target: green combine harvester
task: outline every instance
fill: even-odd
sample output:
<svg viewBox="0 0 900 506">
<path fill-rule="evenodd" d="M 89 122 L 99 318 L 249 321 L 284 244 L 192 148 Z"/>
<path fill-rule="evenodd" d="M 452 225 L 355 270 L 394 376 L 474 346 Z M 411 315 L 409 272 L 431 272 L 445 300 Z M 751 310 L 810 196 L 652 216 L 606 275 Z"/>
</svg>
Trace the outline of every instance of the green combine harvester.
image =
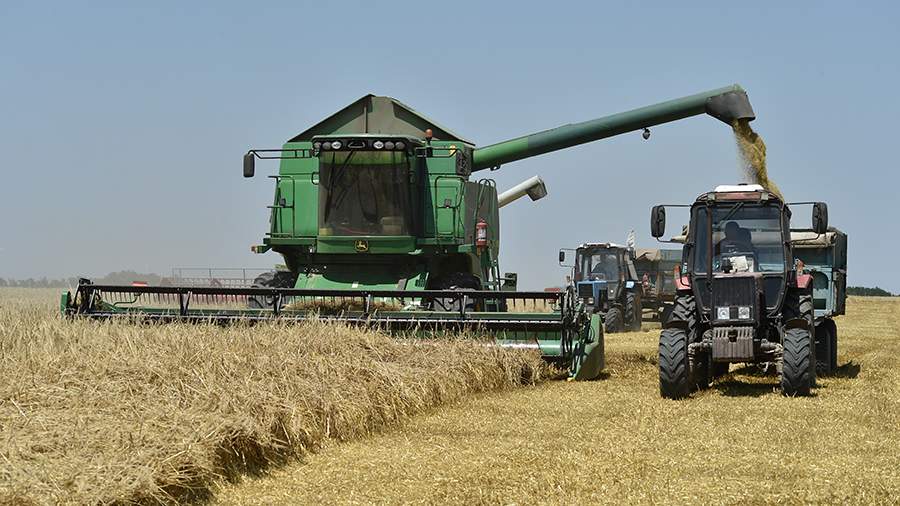
<svg viewBox="0 0 900 506">
<path fill-rule="evenodd" d="M 499 263 L 500 206 L 527 194 L 535 201 L 547 192 L 538 178 L 499 195 L 490 172 L 507 163 L 633 131 L 649 132 L 649 127 L 705 113 L 728 123 L 735 119 L 754 117 L 745 91 L 734 85 L 576 124 L 567 125 L 480 148 L 393 98 L 367 95 L 287 141 L 281 149 L 253 149 L 243 157 L 243 176 L 253 177 L 257 159 L 280 160 L 270 218 L 270 228 L 260 245 L 252 246 L 254 253 L 276 252 L 282 256 L 287 270 L 263 275 L 252 288 L 164 286 L 102 286 L 82 279 L 74 293 L 64 293 L 61 307 L 65 314 L 103 318 L 139 316 L 143 319 L 229 322 L 266 319 L 303 320 L 318 318 L 371 326 L 399 333 L 427 334 L 468 331 L 493 337 L 499 345 L 537 349 L 547 359 L 565 364 L 574 379 L 594 379 L 603 367 L 603 332 L 596 287 L 587 282 L 564 292 L 518 292 L 515 273 L 501 274 Z"/>
</svg>

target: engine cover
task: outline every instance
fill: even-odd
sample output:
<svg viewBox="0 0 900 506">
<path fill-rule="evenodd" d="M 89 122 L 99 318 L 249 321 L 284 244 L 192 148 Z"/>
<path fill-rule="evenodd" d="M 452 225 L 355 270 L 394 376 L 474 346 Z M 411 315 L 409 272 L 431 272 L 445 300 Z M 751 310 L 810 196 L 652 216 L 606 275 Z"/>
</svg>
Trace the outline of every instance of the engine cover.
<svg viewBox="0 0 900 506">
<path fill-rule="evenodd" d="M 757 324 L 761 321 L 761 311 L 764 307 L 761 275 L 753 273 L 740 273 L 715 276 L 713 280 L 710 309 L 712 326 L 740 324 L 740 325 Z"/>
</svg>

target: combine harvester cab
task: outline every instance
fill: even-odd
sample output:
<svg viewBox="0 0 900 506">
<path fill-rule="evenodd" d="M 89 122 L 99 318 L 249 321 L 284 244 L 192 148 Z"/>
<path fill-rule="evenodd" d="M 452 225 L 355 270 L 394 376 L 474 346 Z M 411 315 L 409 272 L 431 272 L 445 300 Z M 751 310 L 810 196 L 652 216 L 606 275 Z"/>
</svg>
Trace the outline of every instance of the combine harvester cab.
<svg viewBox="0 0 900 506">
<path fill-rule="evenodd" d="M 603 337 L 600 313 L 573 289 L 561 293 L 517 292 L 517 276 L 499 271 L 499 207 L 526 194 L 535 200 L 547 193 L 540 181 L 528 181 L 499 196 L 493 179 L 476 174 L 514 161 L 633 131 L 704 113 L 726 122 L 754 116 L 745 92 L 735 85 L 521 137 L 481 148 L 391 97 L 367 95 L 289 140 L 279 149 L 251 149 L 243 158 L 243 175 L 254 177 L 257 159 L 278 159 L 269 231 L 253 252 L 281 254 L 288 272 L 260 277 L 253 288 L 139 287 L 99 286 L 84 280 L 73 295 L 64 295 L 63 310 L 67 314 L 99 317 L 136 316 L 160 320 L 254 320 L 275 318 L 301 320 L 318 317 L 402 333 L 429 334 L 465 331 L 490 336 L 503 346 L 537 348 L 545 358 L 567 364 L 574 379 L 596 378 L 603 366 Z"/>
</svg>

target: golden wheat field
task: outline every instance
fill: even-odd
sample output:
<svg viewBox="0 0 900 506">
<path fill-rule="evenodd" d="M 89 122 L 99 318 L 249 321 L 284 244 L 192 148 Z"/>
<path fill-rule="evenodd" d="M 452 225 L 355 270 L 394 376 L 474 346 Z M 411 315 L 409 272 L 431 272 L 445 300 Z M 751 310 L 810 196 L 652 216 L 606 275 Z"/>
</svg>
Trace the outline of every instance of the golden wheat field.
<svg viewBox="0 0 900 506">
<path fill-rule="evenodd" d="M 0 292 L 0 353 L 4 366 L 0 387 L 0 496 L 6 503 L 83 503 L 195 501 L 225 504 L 413 504 L 782 503 L 898 503 L 900 488 L 900 298 L 851 298 L 847 315 L 838 319 L 841 367 L 835 376 L 820 379 L 813 398 L 783 398 L 777 391 L 777 378 L 733 366 L 731 374 L 684 402 L 659 399 L 655 369 L 657 330 L 606 336 L 607 372 L 602 380 L 590 382 L 540 381 L 544 372 L 532 357 L 459 341 L 430 346 L 399 344 L 381 335 L 332 326 L 174 327 L 63 321 L 53 314 L 53 292 L 4 290 Z"/>
</svg>

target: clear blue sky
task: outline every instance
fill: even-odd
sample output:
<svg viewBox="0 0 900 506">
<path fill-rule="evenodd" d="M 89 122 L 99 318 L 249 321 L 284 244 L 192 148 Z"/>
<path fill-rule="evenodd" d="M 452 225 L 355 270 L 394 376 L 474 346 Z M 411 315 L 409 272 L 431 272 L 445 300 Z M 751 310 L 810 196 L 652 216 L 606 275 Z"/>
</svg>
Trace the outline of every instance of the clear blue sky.
<svg viewBox="0 0 900 506">
<path fill-rule="evenodd" d="M 738 82 L 747 89 L 758 117 L 754 125 L 768 143 L 770 174 L 790 200 L 827 200 L 832 223 L 850 233 L 850 284 L 875 285 L 900 293 L 898 213 L 900 176 L 894 127 L 900 114 L 900 10 L 895 3 L 782 2 L 634 3 L 604 6 L 597 2 L 449 2 L 229 3 L 150 2 L 147 7 L 128 7 L 123 2 L 57 3 L 5 1 L 0 3 L 0 277 L 96 275 L 123 268 L 165 273 L 173 266 L 270 266 L 281 260 L 275 254 L 253 255 L 248 250 L 264 236 L 273 183 L 264 177 L 246 180 L 240 176 L 240 156 L 249 148 L 279 147 L 283 141 L 367 92 L 394 96 L 480 145 Z M 740 179 L 731 129 L 705 115 L 655 128 L 648 143 L 636 133 L 506 165 L 495 176 L 501 190 L 537 173 L 546 180 L 551 195 L 538 203 L 519 201 L 502 211 L 502 269 L 518 272 L 526 289 L 559 284 L 565 273 L 556 264 L 556 249 L 591 240 L 624 240 L 629 228 L 637 230 L 639 244 L 649 245 L 648 210 L 653 203 L 689 202 L 700 192 Z"/>
</svg>

